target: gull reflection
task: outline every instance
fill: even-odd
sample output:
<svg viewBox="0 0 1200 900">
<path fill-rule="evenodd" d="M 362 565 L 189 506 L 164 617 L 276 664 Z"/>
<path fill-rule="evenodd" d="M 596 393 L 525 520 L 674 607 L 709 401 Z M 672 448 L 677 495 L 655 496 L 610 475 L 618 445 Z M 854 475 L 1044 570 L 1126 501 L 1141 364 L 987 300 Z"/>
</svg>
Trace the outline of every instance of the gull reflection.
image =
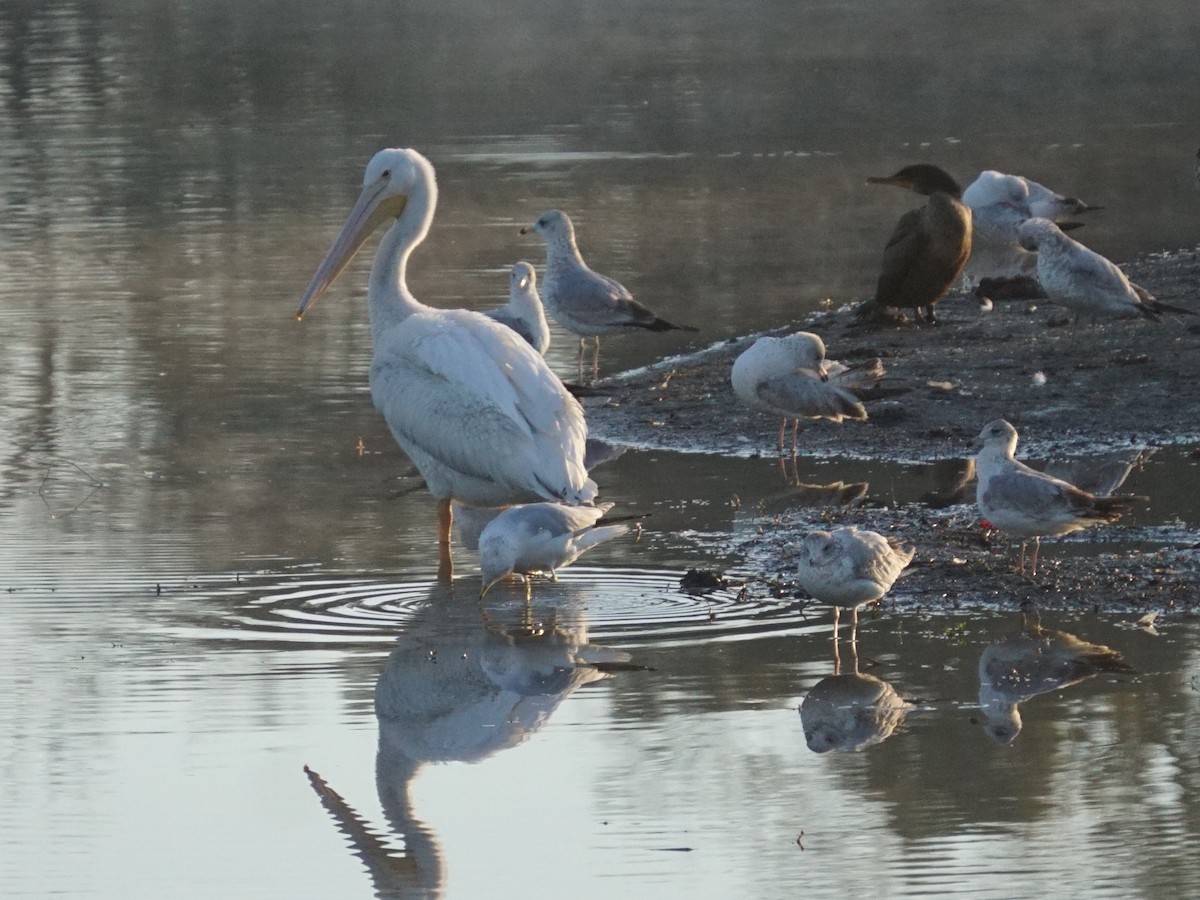
<svg viewBox="0 0 1200 900">
<path fill-rule="evenodd" d="M 398 639 L 375 686 L 375 710 L 380 731 L 375 770 L 378 795 L 391 835 L 380 837 L 318 773 L 305 769 L 321 802 L 370 874 L 378 897 L 441 897 L 445 878 L 445 860 L 436 834 L 415 814 L 410 793 L 415 776 L 429 763 L 463 762 L 477 763 L 529 739 L 576 689 L 622 670 L 639 669 L 624 652 L 589 643 L 583 614 L 528 606 L 487 612 L 454 596 L 453 586 L 435 586 L 429 611 Z M 392 847 L 397 837 L 403 842 L 403 852 Z"/>
<path fill-rule="evenodd" d="M 1022 722 L 1019 705 L 1037 695 L 1068 687 L 1101 673 L 1131 674 L 1135 672 L 1115 649 L 1085 641 L 1069 633 L 1044 629 L 1038 624 L 1029 624 L 1023 619 L 1019 635 L 989 644 L 982 653 L 978 668 L 980 683 L 979 701 L 984 716 L 983 727 L 988 737 L 1000 744 L 1010 744 L 1021 730 Z"/>
<path fill-rule="evenodd" d="M 803 700 L 799 711 L 807 745 L 815 754 L 832 751 L 856 751 L 883 742 L 893 735 L 912 708 L 912 704 L 902 698 L 891 684 L 871 675 L 859 673 L 857 653 L 852 643 L 853 672 L 840 674 L 840 655 L 835 653 L 834 673 L 818 682 Z"/>
</svg>

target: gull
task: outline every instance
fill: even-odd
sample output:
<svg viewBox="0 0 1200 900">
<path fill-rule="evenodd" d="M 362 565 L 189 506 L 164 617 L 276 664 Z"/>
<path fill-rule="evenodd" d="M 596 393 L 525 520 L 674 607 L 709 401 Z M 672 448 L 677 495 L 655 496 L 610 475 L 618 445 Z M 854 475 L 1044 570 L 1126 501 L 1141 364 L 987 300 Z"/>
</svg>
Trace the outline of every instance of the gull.
<svg viewBox="0 0 1200 900">
<path fill-rule="evenodd" d="M 510 293 L 508 302 L 505 306 L 486 311 L 486 315 L 513 330 L 541 355 L 545 356 L 550 344 L 550 333 L 542 303 L 537 290 L 535 270 L 530 263 L 522 261 L 512 265 L 510 276 Z"/>
<path fill-rule="evenodd" d="M 433 165 L 411 148 L 379 150 L 366 167 L 362 191 L 342 229 L 319 266 L 300 302 L 298 318 L 329 288 L 373 231 L 387 223 L 371 271 L 367 296 L 373 341 L 370 383 L 372 400 L 438 503 L 439 575 L 450 577 L 451 498 L 478 507 L 547 500 L 571 504 L 590 503 L 597 492 L 584 467 L 586 428 L 582 409 L 540 355 L 507 327 L 475 311 L 426 307 L 413 296 L 406 283 L 407 259 L 428 233 L 436 207 L 437 189 Z"/>
<path fill-rule="evenodd" d="M 1054 220 L 1104 208 L 1099 206 L 1092 206 L 1077 198 L 1062 195 L 1031 179 L 994 170 L 985 170 L 962 192 L 962 201 L 975 210 L 996 203 L 1008 203 L 1016 205 L 1029 217 L 1039 217 Z"/>
<path fill-rule="evenodd" d="M 847 526 L 828 531 L 819 530 L 808 533 L 800 543 L 797 580 L 801 588 L 815 599 L 833 605 L 835 641 L 838 633 L 841 607 L 852 610 L 851 644 L 856 643 L 859 606 L 877 601 L 885 595 L 914 557 L 914 550 L 904 546 L 895 539 L 855 526 Z"/>
<path fill-rule="evenodd" d="M 1115 264 L 1067 236 L 1056 223 L 1044 218 L 1034 218 L 1022 223 L 1018 233 L 1021 246 L 1037 252 L 1037 277 L 1050 301 L 1064 306 L 1080 315 L 1087 315 L 1094 320 L 1101 315 L 1123 318 L 1142 317 L 1158 321 L 1163 313 L 1191 314 L 1190 310 L 1161 303 L 1142 287 L 1131 282 Z"/>
<path fill-rule="evenodd" d="M 1092 643 L 1065 632 L 1050 630 L 1035 625 L 1022 628 L 1020 635 L 990 644 L 984 649 L 978 664 L 980 706 L 985 718 L 983 725 L 986 734 L 997 743 L 1010 745 L 1022 728 L 1019 704 L 1037 695 L 1066 688 L 1101 673 L 1135 674 L 1135 670 L 1125 662 L 1120 652 L 1106 646 Z"/>
<path fill-rule="evenodd" d="M 887 244 L 874 298 L 865 308 L 863 312 L 876 311 L 881 307 L 912 308 L 916 313 L 924 309 L 924 319 L 930 324 L 937 324 L 934 307 L 947 292 L 961 272 L 971 252 L 972 234 L 971 209 L 960 201 L 961 189 L 951 176 L 939 167 L 928 164 L 916 164 L 904 168 L 892 176 L 867 178 L 868 183 L 896 185 L 929 197 L 924 206 L 905 213 L 898 222 Z"/>
<path fill-rule="evenodd" d="M 546 241 L 547 260 L 542 287 L 543 301 L 552 318 L 567 331 L 579 337 L 579 370 L 582 378 L 584 339 L 589 336 L 595 337 L 594 376 L 598 369 L 599 339 L 601 335 L 627 332 L 638 329 L 658 332 L 670 330 L 696 331 L 693 327 L 676 325 L 663 319 L 633 298 L 632 294 L 620 283 L 589 268 L 583 259 L 577 246 L 573 224 L 567 214 L 558 210 L 545 211 L 532 225 L 521 228 L 520 234 L 535 232 Z"/>
<path fill-rule="evenodd" d="M 864 389 L 874 385 L 885 373 L 880 359 L 850 366 L 825 359 L 825 345 L 819 336 L 810 332 L 798 332 L 784 337 L 762 336 L 736 358 L 731 371 L 731 382 L 736 395 L 752 407 L 782 417 L 778 437 L 778 448 L 782 453 L 784 432 L 788 419 L 793 420 L 792 450 L 794 455 L 800 418 L 825 419 L 840 423 L 844 419 L 867 420 L 867 411 L 852 389 Z"/>
<path fill-rule="evenodd" d="M 483 528 L 478 544 L 482 577 L 481 597 L 497 582 L 512 574 L 522 575 L 528 588 L 530 575 L 548 571 L 552 579 L 557 579 L 557 570 L 575 562 L 582 553 L 594 546 L 624 534 L 631 530 L 628 521 L 608 520 L 609 524 L 598 524 L 613 504 L 571 507 L 560 504 L 543 502 L 508 507 Z"/>
<path fill-rule="evenodd" d="M 1093 526 L 1116 522 L 1133 501 L 1143 501 L 1147 498 L 1132 495 L 1098 496 L 1087 492 L 1065 481 L 1035 470 L 1014 458 L 1019 436 L 1016 430 L 1007 420 L 999 419 L 986 424 L 978 437 L 983 446 L 976 456 L 977 482 L 976 501 L 981 516 L 997 529 L 1021 536 L 1020 573 L 1024 573 L 1026 541 L 1032 537 L 1034 542 L 1032 565 L 1035 576 L 1041 536 L 1058 536 Z"/>
</svg>

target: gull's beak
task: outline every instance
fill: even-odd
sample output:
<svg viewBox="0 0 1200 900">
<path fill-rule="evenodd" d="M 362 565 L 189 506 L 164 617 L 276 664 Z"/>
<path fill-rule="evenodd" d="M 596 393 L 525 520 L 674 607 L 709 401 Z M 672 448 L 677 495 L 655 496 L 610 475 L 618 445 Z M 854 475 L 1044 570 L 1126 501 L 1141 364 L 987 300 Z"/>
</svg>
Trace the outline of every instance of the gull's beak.
<svg viewBox="0 0 1200 900">
<path fill-rule="evenodd" d="M 519 235 L 525 235 L 531 233 L 534 229 L 534 225 L 523 225 L 519 230 Z"/>
<path fill-rule="evenodd" d="M 479 598 L 482 599 L 491 588 L 506 577 L 507 573 L 498 576 L 482 584 Z"/>
<path fill-rule="evenodd" d="M 390 179 L 385 176 L 365 186 L 349 215 L 345 224 L 320 264 L 303 296 L 296 314 L 298 320 L 302 318 L 307 309 L 321 297 L 350 262 L 371 233 L 388 219 L 399 217 L 408 199 L 404 194 L 385 194 Z"/>
</svg>

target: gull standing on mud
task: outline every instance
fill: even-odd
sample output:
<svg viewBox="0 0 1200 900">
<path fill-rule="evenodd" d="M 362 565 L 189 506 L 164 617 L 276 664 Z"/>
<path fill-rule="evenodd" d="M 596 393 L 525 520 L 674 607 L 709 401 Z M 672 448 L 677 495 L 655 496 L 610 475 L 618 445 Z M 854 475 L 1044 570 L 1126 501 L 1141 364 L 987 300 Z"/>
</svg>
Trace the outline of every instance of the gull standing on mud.
<svg viewBox="0 0 1200 900">
<path fill-rule="evenodd" d="M 571 507 L 561 504 L 544 502 L 509 507 L 486 524 L 479 538 L 479 551 L 482 574 L 481 597 L 497 582 L 512 574 L 523 576 L 528 587 L 530 574 L 547 572 L 556 580 L 556 571 L 575 562 L 582 553 L 594 546 L 624 534 L 631 530 L 628 521 L 613 521 L 609 524 L 597 524 L 613 504 Z"/>
<path fill-rule="evenodd" d="M 326 292 L 375 229 L 388 224 L 372 265 L 367 296 L 373 341 L 370 383 L 372 400 L 438 502 L 439 575 L 450 578 L 451 498 L 482 507 L 541 500 L 578 504 L 590 502 L 597 492 L 584 467 L 586 427 L 581 407 L 537 353 L 509 329 L 481 313 L 460 309 L 441 310 L 421 304 L 410 292 L 405 278 L 409 255 L 427 236 L 436 208 L 437 188 L 433 166 L 412 149 L 379 150 L 366 167 L 362 191 L 344 226 L 317 269 L 299 305 L 298 318 Z"/>
<path fill-rule="evenodd" d="M 550 344 L 550 333 L 540 297 L 537 290 L 536 274 L 532 264 L 522 261 L 512 265 L 509 279 L 510 285 L 509 301 L 505 306 L 486 311 L 485 314 L 514 331 L 541 355 L 545 356 Z"/>
<path fill-rule="evenodd" d="M 880 308 L 911 308 L 930 324 L 937 324 L 934 308 L 959 276 L 971 252 L 972 232 L 971 210 L 960 201 L 961 189 L 951 176 L 939 167 L 928 164 L 916 164 L 904 168 L 892 176 L 867 178 L 869 184 L 892 184 L 929 197 L 925 205 L 903 214 L 887 243 L 873 301 L 866 305 L 863 314 L 878 312 Z"/>
<path fill-rule="evenodd" d="M 782 337 L 762 336 L 736 358 L 731 371 L 731 382 L 736 395 L 752 407 L 782 417 L 778 437 L 778 449 L 782 454 L 784 433 L 788 419 L 793 420 L 792 451 L 795 455 L 799 418 L 826 419 L 839 423 L 844 419 L 865 420 L 869 417 L 862 403 L 852 390 L 870 388 L 884 376 L 884 367 L 878 358 L 851 367 L 825 359 L 825 345 L 818 335 L 808 332 L 799 332 Z"/>
<path fill-rule="evenodd" d="M 985 170 L 962 192 L 962 201 L 975 210 L 996 203 L 1007 203 L 1015 205 L 1029 218 L 1039 217 L 1054 220 L 1104 208 L 1099 206 L 1092 206 L 1077 198 L 1062 195 L 1033 180 L 992 170 Z"/>
<path fill-rule="evenodd" d="M 1067 236 L 1058 225 L 1044 218 L 1033 218 L 1020 225 L 1019 241 L 1025 249 L 1037 252 L 1037 276 L 1050 301 L 1062 305 L 1075 312 L 1077 317 L 1086 315 L 1095 321 L 1100 315 L 1121 318 L 1142 317 L 1158 321 L 1164 313 L 1192 314 L 1190 310 L 1161 303 L 1142 287 L 1131 282 L 1115 264 Z"/>
<path fill-rule="evenodd" d="M 682 330 L 695 331 L 693 327 L 676 325 L 663 319 L 634 299 L 631 293 L 619 282 L 591 270 L 584 261 L 577 246 L 573 225 L 566 213 L 558 210 L 545 211 L 532 225 L 521 228 L 520 234 L 535 232 L 546 241 L 547 261 L 542 284 L 542 294 L 545 306 L 554 320 L 567 331 L 579 337 L 579 374 L 583 374 L 584 339 L 589 336 L 595 337 L 593 377 L 598 374 L 599 342 L 600 335 L 626 332 L 638 329 L 652 331 Z"/>
<path fill-rule="evenodd" d="M 837 638 L 842 606 L 852 611 L 851 643 L 856 643 L 859 606 L 879 601 L 891 588 L 901 573 L 912 561 L 916 552 L 896 540 L 873 531 L 847 526 L 828 531 L 817 530 L 809 533 L 801 540 L 797 570 L 797 581 L 800 587 L 816 600 L 833 605 L 835 642 Z"/>
<path fill-rule="evenodd" d="M 1034 542 L 1032 573 L 1036 575 L 1040 536 L 1060 536 L 1092 526 L 1116 522 L 1127 510 L 1131 502 L 1148 499 L 1137 495 L 1097 496 L 1082 490 L 1067 482 L 1035 470 L 1014 459 L 1019 436 L 1016 430 L 1007 420 L 999 419 L 985 425 L 979 436 L 982 446 L 976 456 L 977 484 L 976 501 L 981 516 L 995 528 L 1021 537 L 1019 572 L 1024 575 L 1026 541 L 1032 537 Z"/>
</svg>

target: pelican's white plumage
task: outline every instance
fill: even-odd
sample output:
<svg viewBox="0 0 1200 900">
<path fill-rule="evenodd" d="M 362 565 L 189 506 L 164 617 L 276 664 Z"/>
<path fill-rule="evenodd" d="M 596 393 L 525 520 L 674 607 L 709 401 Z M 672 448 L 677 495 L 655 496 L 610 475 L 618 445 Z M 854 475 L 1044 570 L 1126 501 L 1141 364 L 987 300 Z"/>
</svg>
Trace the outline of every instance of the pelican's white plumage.
<svg viewBox="0 0 1200 900">
<path fill-rule="evenodd" d="M 996 203 L 1010 203 L 1022 208 L 1027 217 L 1041 217 L 1053 220 L 1101 208 L 1090 206 L 1080 199 L 1062 195 L 1031 179 L 994 170 L 985 170 L 963 191 L 962 201 L 974 210 Z"/>
<path fill-rule="evenodd" d="M 785 422 L 802 418 L 825 419 L 840 423 L 843 419 L 866 420 L 866 410 L 852 390 L 870 387 L 883 376 L 883 365 L 878 359 L 851 367 L 825 359 L 825 345 L 818 335 L 807 331 L 780 337 L 762 336 L 736 358 L 731 371 L 731 384 L 737 396 L 752 407 L 782 417 L 778 443 L 782 450 Z"/>
<path fill-rule="evenodd" d="M 1092 526 L 1111 523 L 1121 517 L 1131 500 L 1145 498 L 1098 496 L 1088 493 L 1065 481 L 1035 470 L 1014 458 L 1019 436 L 1016 430 L 1007 420 L 999 419 L 985 425 L 979 436 L 982 447 L 976 456 L 977 488 L 976 499 L 980 515 L 999 530 L 1014 533 L 1022 538 L 1020 568 L 1023 573 L 1026 539 L 1032 537 L 1035 543 L 1033 569 L 1036 574 L 1037 556 L 1041 536 L 1059 536 Z"/>
<path fill-rule="evenodd" d="M 1021 225 L 1018 233 L 1021 246 L 1037 253 L 1037 278 L 1051 301 L 1065 306 L 1078 314 L 1091 317 L 1106 316 L 1122 318 L 1143 317 L 1157 320 L 1163 312 L 1191 312 L 1160 303 L 1144 289 L 1132 283 L 1115 264 L 1066 235 L 1056 223 L 1044 218 L 1032 218 Z"/>
<path fill-rule="evenodd" d="M 541 355 L 545 356 L 550 344 L 550 332 L 537 286 L 536 274 L 532 265 L 523 261 L 513 265 L 510 274 L 510 291 L 508 303 L 502 307 L 487 311 L 485 314 L 513 330 Z"/>
<path fill-rule="evenodd" d="M 432 164 L 413 149 L 386 149 L 376 154 L 365 169 L 363 190 L 346 223 L 314 275 L 299 307 L 298 317 L 327 290 L 368 237 L 380 224 L 391 223 L 379 246 L 370 275 L 368 300 L 374 348 L 370 377 L 372 399 L 439 503 L 439 538 L 445 566 L 449 563 L 450 498 L 481 507 L 529 501 L 552 500 L 574 504 L 589 502 L 597 492 L 583 465 L 586 428 L 581 408 L 535 350 L 500 323 L 474 311 L 432 309 L 414 298 L 405 282 L 409 253 L 426 237 L 434 214 L 438 190 Z"/>
<path fill-rule="evenodd" d="M 553 578 L 557 570 L 571 564 L 586 550 L 598 544 L 626 533 L 631 526 L 624 522 L 598 526 L 597 522 L 612 504 L 573 507 L 543 502 L 510 507 L 499 514 L 485 526 L 479 538 L 479 550 L 483 581 L 482 591 L 486 592 L 494 583 L 511 574 L 526 575 L 548 571 Z"/>
</svg>

